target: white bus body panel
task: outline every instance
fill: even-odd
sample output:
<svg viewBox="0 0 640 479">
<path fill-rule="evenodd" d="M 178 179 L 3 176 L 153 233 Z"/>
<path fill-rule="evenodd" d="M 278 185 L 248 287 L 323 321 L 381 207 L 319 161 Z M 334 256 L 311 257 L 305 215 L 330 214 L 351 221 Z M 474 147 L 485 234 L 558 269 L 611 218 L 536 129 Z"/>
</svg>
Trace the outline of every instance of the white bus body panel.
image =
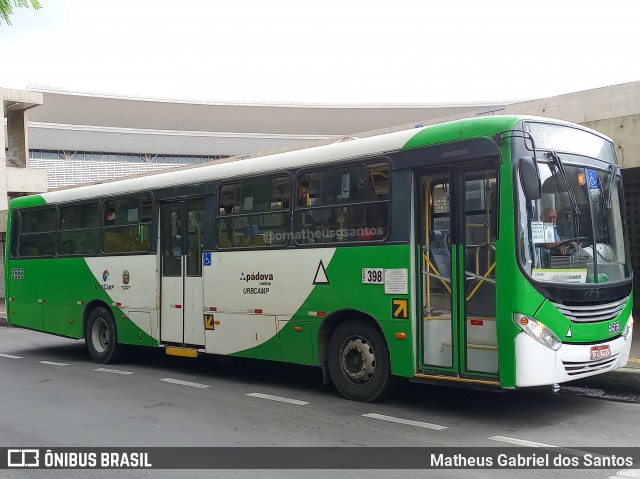
<svg viewBox="0 0 640 479">
<path fill-rule="evenodd" d="M 205 346 L 205 338 L 203 312 L 203 278 L 200 276 L 192 277 L 186 276 L 184 279 L 184 303 L 183 307 L 184 315 L 184 344 Z"/>
<path fill-rule="evenodd" d="M 112 307 L 119 303 L 119 308 L 127 314 L 131 311 L 142 312 L 148 312 L 149 315 L 132 314 L 130 318 L 141 330 L 157 340 L 157 327 L 153 324 L 156 320 L 156 310 L 158 290 L 157 261 L 156 255 L 122 255 L 118 256 L 90 257 L 86 258 L 86 262 L 96 281 L 96 288 L 104 289 L 112 301 Z M 84 301 L 88 298 L 78 298 L 79 301 Z"/>
<path fill-rule="evenodd" d="M 212 311 L 217 324 L 214 330 L 206 330 L 206 352 L 216 354 L 230 354 L 252 348 L 269 340 L 277 333 L 276 319 L 288 321 L 299 309 L 315 287 L 321 287 L 329 281 L 323 269 L 327 269 L 336 248 L 313 249 L 231 252 L 211 252 L 211 264 L 203 267 L 204 291 L 204 312 Z"/>
<path fill-rule="evenodd" d="M 627 364 L 630 352 L 632 334 L 632 330 L 626 340 L 621 336 L 611 341 L 599 344 L 610 346 L 612 362 L 604 367 L 597 367 L 603 360 L 591 360 L 591 345 L 581 345 L 563 344 L 556 352 L 550 349 L 523 332 L 519 333 L 515 340 L 516 360 L 516 386 L 521 387 L 547 385 L 561 383 L 594 375 L 614 370 Z M 564 363 L 572 363 L 573 367 L 584 367 L 583 372 L 569 375 Z"/>
<path fill-rule="evenodd" d="M 161 291 L 161 315 L 160 313 L 161 321 L 160 329 L 161 341 L 168 342 L 182 343 L 183 341 L 183 290 L 184 286 L 182 277 L 163 277 Z"/>
</svg>

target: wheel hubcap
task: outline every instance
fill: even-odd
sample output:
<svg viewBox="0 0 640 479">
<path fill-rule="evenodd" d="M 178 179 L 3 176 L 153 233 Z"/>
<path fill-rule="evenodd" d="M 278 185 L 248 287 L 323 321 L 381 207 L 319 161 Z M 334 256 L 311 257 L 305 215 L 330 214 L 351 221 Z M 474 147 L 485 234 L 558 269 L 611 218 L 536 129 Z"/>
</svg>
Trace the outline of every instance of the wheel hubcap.
<svg viewBox="0 0 640 479">
<path fill-rule="evenodd" d="M 92 329 L 92 343 L 94 347 L 98 352 L 102 353 L 106 351 L 109 346 L 109 333 L 107 324 L 105 320 L 100 318 L 94 322 Z"/>
<path fill-rule="evenodd" d="M 370 381 L 374 374 L 376 366 L 375 353 L 371 345 L 363 337 L 352 337 L 346 341 L 343 345 L 341 353 L 341 368 L 345 376 L 354 383 L 360 384 L 364 384 Z"/>
</svg>

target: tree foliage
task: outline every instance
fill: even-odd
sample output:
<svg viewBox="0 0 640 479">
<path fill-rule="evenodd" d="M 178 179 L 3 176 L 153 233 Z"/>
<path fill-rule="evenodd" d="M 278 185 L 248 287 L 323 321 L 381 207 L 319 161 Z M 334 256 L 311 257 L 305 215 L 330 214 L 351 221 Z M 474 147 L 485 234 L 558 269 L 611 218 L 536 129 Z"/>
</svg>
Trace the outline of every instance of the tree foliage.
<svg viewBox="0 0 640 479">
<path fill-rule="evenodd" d="M 35 9 L 43 8 L 38 0 L 0 0 L 0 24 L 3 22 L 10 26 L 11 23 L 9 18 L 13 11 L 14 8 L 29 8 L 30 6 Z"/>
</svg>

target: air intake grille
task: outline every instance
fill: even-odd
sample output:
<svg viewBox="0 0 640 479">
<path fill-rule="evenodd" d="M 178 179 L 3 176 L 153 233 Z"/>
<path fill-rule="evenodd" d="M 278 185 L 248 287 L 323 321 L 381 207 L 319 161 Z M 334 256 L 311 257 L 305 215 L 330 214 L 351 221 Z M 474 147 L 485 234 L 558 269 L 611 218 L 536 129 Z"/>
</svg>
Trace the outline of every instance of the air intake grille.
<svg viewBox="0 0 640 479">
<path fill-rule="evenodd" d="M 572 376 L 606 370 L 613 366 L 619 355 L 617 354 L 610 357 L 593 361 L 575 362 L 568 362 L 562 361 L 566 372 L 569 376 Z"/>
<path fill-rule="evenodd" d="M 623 298 L 622 300 L 616 301 L 610 303 L 585 306 L 569 306 L 557 303 L 551 303 L 573 322 L 579 322 L 577 323 L 606 321 L 615 318 L 624 308 L 629 298 Z"/>
</svg>

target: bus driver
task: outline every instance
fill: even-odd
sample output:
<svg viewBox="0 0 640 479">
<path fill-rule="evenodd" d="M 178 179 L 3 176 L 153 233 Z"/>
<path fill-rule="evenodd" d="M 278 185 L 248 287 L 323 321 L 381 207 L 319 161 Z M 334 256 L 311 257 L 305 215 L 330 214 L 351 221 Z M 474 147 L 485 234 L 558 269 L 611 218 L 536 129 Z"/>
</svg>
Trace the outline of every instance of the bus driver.
<svg viewBox="0 0 640 479">
<path fill-rule="evenodd" d="M 550 250 L 557 247 L 560 254 L 563 255 L 567 255 L 569 248 L 572 247 L 577 251 L 581 247 L 575 242 L 566 243 L 561 240 L 557 227 L 557 212 L 552 208 L 545 208 L 542 213 L 542 219 L 544 223 L 553 223 L 554 239 L 554 243 L 546 243 L 542 245 L 545 249 Z"/>
</svg>

